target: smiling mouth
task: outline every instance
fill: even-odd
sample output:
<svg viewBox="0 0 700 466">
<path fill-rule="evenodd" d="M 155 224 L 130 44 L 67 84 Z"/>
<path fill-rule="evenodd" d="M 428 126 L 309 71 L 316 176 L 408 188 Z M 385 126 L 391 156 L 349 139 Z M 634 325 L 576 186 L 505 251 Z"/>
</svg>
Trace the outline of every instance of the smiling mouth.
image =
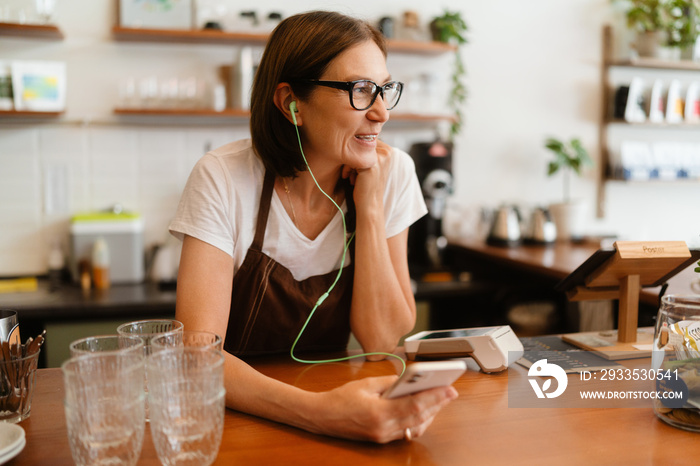
<svg viewBox="0 0 700 466">
<path fill-rule="evenodd" d="M 377 135 L 356 135 L 355 137 L 358 139 L 363 140 L 361 141 L 371 142 L 375 141 L 377 139 Z"/>
</svg>

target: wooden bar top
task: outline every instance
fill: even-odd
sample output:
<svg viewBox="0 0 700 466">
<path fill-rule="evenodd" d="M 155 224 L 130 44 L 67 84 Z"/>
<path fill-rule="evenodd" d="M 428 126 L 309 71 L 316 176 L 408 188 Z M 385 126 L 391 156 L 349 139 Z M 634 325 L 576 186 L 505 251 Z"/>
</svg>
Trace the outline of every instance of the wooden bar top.
<svg viewBox="0 0 700 466">
<path fill-rule="evenodd" d="M 410 442 L 400 440 L 384 445 L 343 440 L 314 434 L 230 410 L 226 411 L 223 438 L 215 465 L 313 465 L 322 464 L 345 465 L 394 465 L 539 464 L 698 464 L 695 453 L 700 442 L 700 434 L 676 429 L 657 419 L 650 404 L 648 408 L 508 408 L 508 377 L 527 377 L 527 369 L 515 364 L 506 372 L 489 375 L 471 369 L 454 384 L 461 396 L 438 414 L 426 433 Z M 56 466 L 73 464 L 68 442 L 63 405 L 64 390 L 60 369 L 40 369 L 37 374 L 31 417 L 19 424 L 26 430 L 27 446 L 10 464 L 14 466 L 49 464 Z M 285 356 L 257 360 L 252 366 L 269 376 L 308 390 L 324 391 L 355 379 L 396 373 L 398 364 L 390 361 L 367 362 L 362 359 L 332 364 L 306 365 L 294 362 Z M 139 465 L 155 465 L 159 464 L 147 425 Z"/>
</svg>

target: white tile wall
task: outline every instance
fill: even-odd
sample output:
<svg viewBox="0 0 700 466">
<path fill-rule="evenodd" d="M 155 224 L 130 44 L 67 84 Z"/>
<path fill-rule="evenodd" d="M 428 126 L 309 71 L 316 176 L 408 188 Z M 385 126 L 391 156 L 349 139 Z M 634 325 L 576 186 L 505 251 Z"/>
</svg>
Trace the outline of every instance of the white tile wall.
<svg viewBox="0 0 700 466">
<path fill-rule="evenodd" d="M 36 130 L 18 126 L 9 132 L 4 126 L 0 131 L 0 197 L 0 267 L 0 271 L 16 270 L 20 273 L 33 270 L 39 265 L 35 255 L 30 253 L 37 243 L 37 234 L 40 230 L 41 218 L 40 173 L 38 159 L 38 134 Z"/>
<path fill-rule="evenodd" d="M 144 242 L 146 246 L 165 241 L 168 235 L 167 227 L 175 211 L 182 190 L 192 167 L 208 148 L 214 148 L 232 140 L 249 136 L 245 125 L 236 128 L 222 127 L 205 128 L 98 125 L 57 124 L 45 125 L 7 125 L 0 126 L 0 277 L 46 273 L 48 249 L 54 238 L 60 238 L 64 251 L 68 253 L 70 217 L 79 212 L 105 209 L 117 204 L 142 215 L 145 226 Z M 51 170 L 58 171 L 65 176 L 65 192 L 64 211 L 47 212 L 45 208 L 46 186 L 45 181 Z"/>
</svg>

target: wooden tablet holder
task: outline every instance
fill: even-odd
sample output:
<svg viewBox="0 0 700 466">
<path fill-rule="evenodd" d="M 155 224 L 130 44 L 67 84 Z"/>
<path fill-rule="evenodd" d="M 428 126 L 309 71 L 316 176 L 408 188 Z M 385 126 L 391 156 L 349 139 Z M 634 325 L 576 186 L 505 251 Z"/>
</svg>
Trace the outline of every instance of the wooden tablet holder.
<svg viewBox="0 0 700 466">
<path fill-rule="evenodd" d="M 611 359 L 618 359 L 649 356 L 649 352 L 641 351 L 639 355 L 633 355 L 636 351 L 634 343 L 652 343 L 653 336 L 638 334 L 638 311 L 640 291 L 642 287 L 659 286 L 692 258 L 690 251 L 685 242 L 679 241 L 641 242 L 619 241 L 614 243 L 615 253 L 586 277 L 584 283 L 566 291 L 569 300 L 574 301 L 609 299 L 619 299 L 619 309 L 617 342 L 608 342 L 604 345 L 596 345 L 597 337 L 584 333 L 564 335 L 563 339 L 576 345 L 592 351 L 608 353 L 620 353 L 619 357 L 611 357 Z M 630 355 L 624 356 L 625 351 Z M 597 336 L 601 332 L 594 332 Z"/>
</svg>

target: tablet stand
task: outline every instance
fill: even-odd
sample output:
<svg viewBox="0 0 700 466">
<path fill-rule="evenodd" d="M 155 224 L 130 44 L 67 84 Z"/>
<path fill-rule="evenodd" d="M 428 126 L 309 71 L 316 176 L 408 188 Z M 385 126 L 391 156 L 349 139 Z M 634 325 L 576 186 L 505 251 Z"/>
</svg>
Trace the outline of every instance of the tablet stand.
<svg viewBox="0 0 700 466">
<path fill-rule="evenodd" d="M 653 335 L 637 331 L 639 298 L 641 288 L 659 286 L 686 266 L 693 258 L 685 242 L 681 241 L 641 242 L 619 241 L 614 243 L 615 251 L 603 263 L 587 273 L 582 282 L 566 290 L 567 298 L 572 301 L 607 299 L 619 299 L 619 307 L 617 340 L 612 339 L 614 332 L 588 332 L 564 335 L 563 339 L 580 347 L 597 352 L 610 359 L 623 359 L 650 356 L 650 350 L 640 346 L 652 344 Z"/>
</svg>

